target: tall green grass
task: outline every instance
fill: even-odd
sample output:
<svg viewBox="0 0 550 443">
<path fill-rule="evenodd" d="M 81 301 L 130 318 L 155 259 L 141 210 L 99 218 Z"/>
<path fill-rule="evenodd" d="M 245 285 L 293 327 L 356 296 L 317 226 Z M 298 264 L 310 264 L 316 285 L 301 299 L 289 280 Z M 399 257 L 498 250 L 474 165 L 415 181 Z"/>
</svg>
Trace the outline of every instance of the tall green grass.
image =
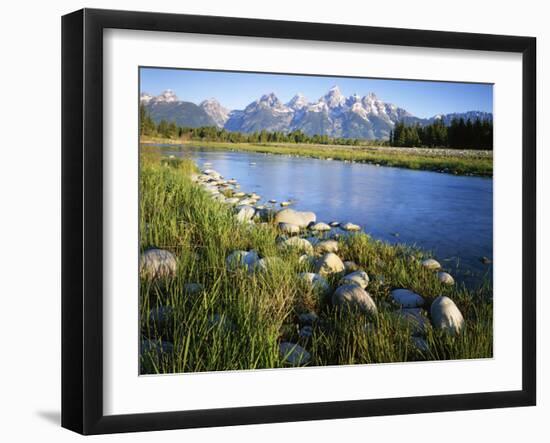
<svg viewBox="0 0 550 443">
<path fill-rule="evenodd" d="M 309 366 L 396 362 L 443 359 L 483 358 L 492 356 L 492 290 L 488 284 L 473 291 L 460 286 L 447 287 L 439 283 L 434 273 L 423 268 L 420 263 L 423 252 L 403 245 L 391 246 L 359 233 L 340 241 L 340 258 L 354 261 L 369 274 L 371 281 L 367 289 L 378 306 L 379 314 L 373 319 L 357 312 L 336 311 L 330 304 L 330 294 L 321 295 L 299 282 L 298 273 L 311 270 L 311 264 L 299 261 L 299 253 L 279 250 L 276 243 L 277 233 L 272 225 L 251 225 L 238 223 L 227 206 L 214 200 L 189 178 L 196 168 L 190 160 L 164 160 L 156 153 L 148 151 L 141 158 L 140 189 L 140 247 L 142 251 L 152 247 L 167 249 L 175 254 L 178 260 L 177 277 L 167 280 L 140 280 L 140 321 L 142 337 L 150 346 L 141 356 L 141 371 L 146 374 L 287 367 L 279 351 L 279 343 L 284 340 L 299 344 L 312 354 Z M 454 337 L 428 328 L 426 339 L 429 348 L 426 352 L 415 347 L 408 325 L 398 320 L 394 312 L 397 308 L 390 299 L 390 290 L 399 287 L 410 288 L 425 297 L 428 307 L 434 297 L 443 294 L 453 298 L 466 319 L 465 329 Z M 263 257 L 279 257 L 283 259 L 267 273 L 228 270 L 225 261 L 230 252 L 255 249 Z M 297 315 L 314 310 L 320 317 L 310 338 L 300 337 Z M 201 283 L 205 291 L 192 295 L 185 291 L 185 283 Z M 152 315 L 159 307 L 172 314 L 160 322 Z M 328 279 L 334 290 L 339 277 Z"/>
</svg>

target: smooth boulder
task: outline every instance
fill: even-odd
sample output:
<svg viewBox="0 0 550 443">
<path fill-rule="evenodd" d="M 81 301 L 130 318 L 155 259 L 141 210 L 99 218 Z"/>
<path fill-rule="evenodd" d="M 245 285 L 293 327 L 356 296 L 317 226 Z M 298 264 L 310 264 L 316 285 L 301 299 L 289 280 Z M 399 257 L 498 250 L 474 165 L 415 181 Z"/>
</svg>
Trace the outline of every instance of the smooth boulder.
<svg viewBox="0 0 550 443">
<path fill-rule="evenodd" d="M 232 252 L 226 259 L 226 265 L 230 271 L 234 271 L 240 268 L 244 268 L 250 271 L 254 269 L 259 259 L 258 255 L 256 251 L 248 251 L 238 250 Z"/>
<path fill-rule="evenodd" d="M 454 334 L 460 332 L 464 324 L 464 319 L 460 311 L 454 302 L 449 297 L 443 296 L 439 296 L 432 303 L 430 311 L 433 325 L 438 329 L 446 331 Z"/>
<path fill-rule="evenodd" d="M 310 353 L 300 346 L 296 344 L 288 342 L 282 342 L 279 346 L 279 352 L 282 359 L 287 363 L 293 366 L 301 366 L 307 364 L 311 359 Z"/>
<path fill-rule="evenodd" d="M 355 262 L 351 261 L 344 261 L 345 272 L 348 273 L 354 272 L 360 270 L 360 268 Z"/>
<path fill-rule="evenodd" d="M 316 292 L 323 294 L 327 293 L 330 289 L 330 285 L 324 277 L 318 274 L 306 272 L 299 274 L 299 279 L 312 288 Z"/>
<path fill-rule="evenodd" d="M 414 335 L 424 335 L 427 331 L 429 327 L 429 322 L 427 318 L 423 313 L 423 310 L 419 308 L 404 308 L 395 312 L 396 317 L 405 327 L 409 328 L 410 332 Z"/>
<path fill-rule="evenodd" d="M 345 270 L 344 265 L 342 261 L 336 254 L 332 253 L 327 253 L 318 259 L 315 264 L 315 269 L 318 274 L 325 275 L 339 273 Z"/>
<path fill-rule="evenodd" d="M 445 272 L 438 272 L 437 275 L 437 277 L 440 283 L 447 285 L 452 285 L 455 283 L 454 279 L 449 273 Z"/>
<path fill-rule="evenodd" d="M 339 284 L 342 285 L 355 284 L 359 286 L 364 289 L 368 286 L 369 280 L 368 274 L 364 271 L 359 270 L 346 275 L 341 279 Z"/>
<path fill-rule="evenodd" d="M 311 223 L 316 222 L 316 217 L 315 213 L 311 212 L 301 211 L 297 211 L 293 209 L 288 208 L 278 211 L 274 218 L 275 224 L 283 223 L 287 223 L 299 226 L 301 228 L 305 228 Z"/>
<path fill-rule="evenodd" d="M 251 220 L 254 216 L 256 211 L 253 207 L 246 205 L 241 205 L 236 207 L 236 214 L 235 216 L 238 222 L 247 222 Z"/>
<path fill-rule="evenodd" d="M 427 269 L 430 270 L 437 270 L 441 268 L 441 266 L 439 262 L 434 259 L 430 258 L 423 261 L 422 262 L 422 266 Z"/>
<path fill-rule="evenodd" d="M 332 297 L 332 304 L 337 307 L 349 309 L 358 309 L 365 313 L 376 315 L 377 313 L 377 308 L 375 303 L 369 294 L 358 285 L 353 284 L 351 285 L 344 285 L 339 287 L 334 293 Z"/>
<path fill-rule="evenodd" d="M 358 225 L 354 224 L 350 222 L 348 222 L 341 226 L 342 229 L 346 231 L 355 232 L 353 231 L 358 231 L 362 228 Z"/>
<path fill-rule="evenodd" d="M 150 279 L 174 277 L 176 275 L 177 265 L 177 261 L 175 255 L 169 251 L 161 249 L 150 249 L 143 252 L 140 257 L 139 272 L 141 277 Z"/>
<path fill-rule="evenodd" d="M 396 289 L 391 292 L 391 296 L 393 300 L 403 308 L 413 308 L 420 307 L 424 305 L 424 298 L 418 294 L 410 290 L 406 289 Z"/>
<path fill-rule="evenodd" d="M 322 232 L 329 231 L 332 229 L 331 228 L 328 224 L 321 222 L 320 222 L 312 224 L 309 229 L 313 231 Z"/>
<path fill-rule="evenodd" d="M 335 240 L 324 240 L 315 244 L 315 251 L 320 254 L 327 253 L 334 253 L 338 252 L 339 248 L 338 242 Z"/>
<path fill-rule="evenodd" d="M 283 222 L 279 222 L 281 223 L 278 223 L 278 229 L 282 232 L 286 234 L 292 235 L 299 234 L 300 230 L 299 226 L 295 224 Z"/>
<path fill-rule="evenodd" d="M 298 237 L 291 237 L 279 243 L 279 245 L 281 248 L 294 250 L 300 252 L 307 254 L 312 254 L 314 249 L 310 242 L 308 240 Z"/>
</svg>

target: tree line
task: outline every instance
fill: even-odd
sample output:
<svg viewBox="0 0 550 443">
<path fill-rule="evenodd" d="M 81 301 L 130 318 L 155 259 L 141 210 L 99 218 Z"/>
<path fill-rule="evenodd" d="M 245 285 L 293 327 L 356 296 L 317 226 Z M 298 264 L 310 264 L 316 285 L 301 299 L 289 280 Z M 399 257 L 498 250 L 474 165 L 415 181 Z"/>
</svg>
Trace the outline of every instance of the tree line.
<svg viewBox="0 0 550 443">
<path fill-rule="evenodd" d="M 156 124 L 142 104 L 140 110 L 140 134 L 146 136 L 155 136 L 164 138 L 175 139 L 209 141 L 233 143 L 297 143 L 330 145 L 346 145 L 350 146 L 367 145 L 393 146 L 400 147 L 437 147 L 467 149 L 493 149 L 493 123 L 489 120 L 475 120 L 453 119 L 448 127 L 442 120 L 437 120 L 429 125 L 409 124 L 398 122 L 390 133 L 389 140 L 363 140 L 352 138 L 330 137 L 326 135 L 308 135 L 298 130 L 289 132 L 264 130 L 247 133 L 229 131 L 223 128 L 209 126 L 193 128 L 178 125 L 173 121 L 169 122 L 163 119 Z"/>
<path fill-rule="evenodd" d="M 165 138 L 236 143 L 301 143 L 318 144 L 359 145 L 361 140 L 348 138 L 330 137 L 327 135 L 308 135 L 298 130 L 289 132 L 260 130 L 250 133 L 245 133 L 229 131 L 225 129 L 211 126 L 196 127 L 196 128 L 181 126 L 172 121 L 160 120 L 158 124 L 155 123 L 143 105 L 140 105 L 140 134 L 147 136 L 156 136 Z"/>
<path fill-rule="evenodd" d="M 440 147 L 460 149 L 482 149 L 493 150 L 493 124 L 491 120 L 485 120 L 477 119 L 473 121 L 469 119 L 465 120 L 461 118 L 452 120 L 450 125 L 445 125 L 443 121 L 439 119 L 429 125 L 421 126 L 419 124 L 407 125 L 402 122 L 398 122 L 390 134 L 390 145 L 400 147 Z"/>
</svg>

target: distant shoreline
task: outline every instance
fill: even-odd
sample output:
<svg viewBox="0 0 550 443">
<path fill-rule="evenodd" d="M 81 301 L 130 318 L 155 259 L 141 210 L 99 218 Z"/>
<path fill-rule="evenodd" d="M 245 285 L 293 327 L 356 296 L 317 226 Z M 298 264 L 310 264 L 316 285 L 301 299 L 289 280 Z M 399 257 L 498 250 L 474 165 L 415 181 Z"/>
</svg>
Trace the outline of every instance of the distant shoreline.
<svg viewBox="0 0 550 443">
<path fill-rule="evenodd" d="M 194 146 L 212 149 L 264 153 L 346 161 L 396 167 L 417 170 L 423 170 L 469 176 L 492 177 L 493 173 L 493 151 L 431 148 L 413 148 L 370 146 L 355 146 L 282 143 L 238 143 L 214 142 L 195 140 L 170 139 L 155 137 L 145 137 L 140 137 L 140 143 L 155 144 L 167 144 L 177 146 Z"/>
</svg>

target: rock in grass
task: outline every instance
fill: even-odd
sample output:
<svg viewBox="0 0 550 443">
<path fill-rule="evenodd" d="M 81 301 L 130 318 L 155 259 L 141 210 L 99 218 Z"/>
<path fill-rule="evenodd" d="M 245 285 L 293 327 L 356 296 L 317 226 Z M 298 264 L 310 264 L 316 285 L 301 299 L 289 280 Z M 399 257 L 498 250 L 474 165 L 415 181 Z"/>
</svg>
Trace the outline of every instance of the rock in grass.
<svg viewBox="0 0 550 443">
<path fill-rule="evenodd" d="M 336 221 L 333 221 L 328 224 L 332 227 L 336 227 L 340 226 L 340 222 Z"/>
<path fill-rule="evenodd" d="M 402 326 L 408 327 L 412 335 L 424 335 L 427 331 L 429 327 L 429 322 L 427 318 L 424 314 L 422 309 L 418 308 L 403 308 L 395 312 L 396 318 L 404 325 Z"/>
<path fill-rule="evenodd" d="M 300 346 L 296 344 L 288 342 L 282 342 L 279 346 L 279 352 L 283 360 L 287 363 L 293 366 L 301 366 L 307 364 L 311 359 L 310 353 Z"/>
<path fill-rule="evenodd" d="M 344 261 L 345 272 L 348 273 L 354 272 L 360 270 L 360 268 L 355 262 L 351 261 Z"/>
<path fill-rule="evenodd" d="M 225 198 L 225 203 L 230 205 L 234 205 L 238 203 L 239 203 L 240 199 L 235 197 Z"/>
<path fill-rule="evenodd" d="M 298 319 L 299 323 L 303 325 L 310 325 L 310 326 L 316 323 L 319 319 L 318 315 L 315 312 L 311 311 L 310 312 L 299 314 Z"/>
<path fill-rule="evenodd" d="M 287 239 L 280 242 L 278 247 L 285 249 L 290 249 L 298 252 L 302 252 L 306 254 L 313 254 L 313 247 L 309 241 L 305 239 L 297 237 L 292 237 Z"/>
<path fill-rule="evenodd" d="M 226 263 L 227 267 L 230 271 L 234 271 L 240 268 L 246 269 L 250 271 L 254 269 L 259 259 L 259 257 L 256 251 L 248 251 L 238 250 L 232 252 L 226 259 Z"/>
<path fill-rule="evenodd" d="M 332 229 L 331 228 L 328 224 L 321 222 L 317 222 L 319 223 L 315 223 L 309 227 L 310 230 L 320 232 L 330 231 Z"/>
<path fill-rule="evenodd" d="M 311 236 L 306 238 L 306 240 L 310 242 L 314 247 L 320 242 L 320 240 L 319 238 L 314 236 Z"/>
<path fill-rule="evenodd" d="M 406 289 L 396 289 L 391 292 L 391 296 L 393 300 L 403 308 L 414 308 L 423 306 L 424 301 L 423 297 L 416 293 L 410 290 Z"/>
<path fill-rule="evenodd" d="M 311 223 L 316 221 L 316 217 L 315 213 L 311 212 L 301 211 L 297 211 L 293 209 L 287 208 L 288 209 L 283 209 L 277 212 L 273 221 L 277 224 L 282 223 L 288 223 L 299 226 L 301 228 L 305 228 Z"/>
<path fill-rule="evenodd" d="M 359 286 L 364 289 L 368 286 L 369 280 L 368 274 L 363 271 L 356 271 L 346 275 L 340 280 L 339 285 L 355 284 Z"/>
<path fill-rule="evenodd" d="M 204 289 L 203 285 L 199 283 L 187 283 L 185 284 L 184 285 L 184 293 L 188 295 L 196 295 L 203 291 Z"/>
<path fill-rule="evenodd" d="M 429 347 L 427 342 L 424 338 L 418 337 L 412 337 L 412 340 L 414 345 L 419 351 L 423 353 L 427 353 L 429 351 Z"/>
<path fill-rule="evenodd" d="M 464 319 L 460 311 L 454 302 L 449 298 L 445 296 L 439 296 L 432 303 L 430 311 L 433 325 L 438 329 L 444 330 L 454 334 L 460 332 L 464 324 Z"/>
<path fill-rule="evenodd" d="M 318 259 L 315 264 L 315 269 L 318 274 L 325 275 L 339 273 L 344 271 L 344 265 L 342 261 L 336 254 L 332 253 L 327 253 Z"/>
<path fill-rule="evenodd" d="M 244 192 L 240 191 L 235 193 L 234 192 L 233 196 L 239 198 L 241 198 L 245 196 L 246 194 Z"/>
<path fill-rule="evenodd" d="M 259 260 L 256 265 L 255 270 L 262 272 L 271 272 L 275 269 L 280 269 L 284 266 L 284 262 L 281 258 L 277 257 L 266 257 Z"/>
<path fill-rule="evenodd" d="M 376 305 L 370 295 L 363 289 L 359 286 L 354 284 L 352 285 L 344 285 L 339 287 L 334 293 L 332 297 L 332 304 L 337 307 L 349 309 L 357 309 L 365 313 L 376 315 L 377 311 Z"/>
<path fill-rule="evenodd" d="M 342 229 L 346 231 L 355 232 L 353 231 L 358 231 L 362 228 L 360 226 L 349 222 L 341 226 Z"/>
<path fill-rule="evenodd" d="M 239 205 L 236 209 L 236 214 L 235 216 L 238 222 L 246 222 L 251 220 L 254 216 L 256 211 L 253 207 L 246 205 Z"/>
<path fill-rule="evenodd" d="M 430 270 L 437 270 L 441 268 L 441 266 L 439 262 L 434 259 L 430 258 L 423 261 L 422 262 L 422 266 L 427 269 Z"/>
<path fill-rule="evenodd" d="M 278 229 L 282 232 L 286 234 L 293 235 L 299 234 L 300 230 L 299 226 L 295 224 L 283 222 L 279 222 L 281 223 L 278 223 Z"/>
<path fill-rule="evenodd" d="M 173 308 L 169 306 L 159 306 L 154 308 L 149 311 L 148 322 L 149 327 L 152 332 L 161 332 L 166 330 L 170 325 L 172 321 L 173 317 Z"/>
<path fill-rule="evenodd" d="M 330 286 L 325 278 L 318 274 L 306 272 L 299 274 L 299 279 L 311 287 L 312 287 L 315 292 L 322 294 L 326 294 L 330 290 Z"/>
<path fill-rule="evenodd" d="M 299 332 L 299 337 L 304 338 L 310 338 L 313 334 L 313 330 L 312 326 L 305 326 L 301 328 Z"/>
<path fill-rule="evenodd" d="M 177 265 L 177 261 L 175 255 L 166 250 L 160 249 L 148 249 L 141 254 L 139 267 L 140 271 L 140 276 L 147 279 L 166 278 L 174 277 L 176 275 Z"/>
<path fill-rule="evenodd" d="M 437 277 L 440 283 L 448 285 L 452 285 L 455 283 L 454 279 L 449 273 L 445 272 L 438 272 L 437 275 Z"/>
<path fill-rule="evenodd" d="M 329 253 L 334 253 L 338 252 L 339 248 L 338 242 L 335 240 L 325 240 L 318 242 L 315 246 L 315 251 L 320 254 Z"/>
</svg>

